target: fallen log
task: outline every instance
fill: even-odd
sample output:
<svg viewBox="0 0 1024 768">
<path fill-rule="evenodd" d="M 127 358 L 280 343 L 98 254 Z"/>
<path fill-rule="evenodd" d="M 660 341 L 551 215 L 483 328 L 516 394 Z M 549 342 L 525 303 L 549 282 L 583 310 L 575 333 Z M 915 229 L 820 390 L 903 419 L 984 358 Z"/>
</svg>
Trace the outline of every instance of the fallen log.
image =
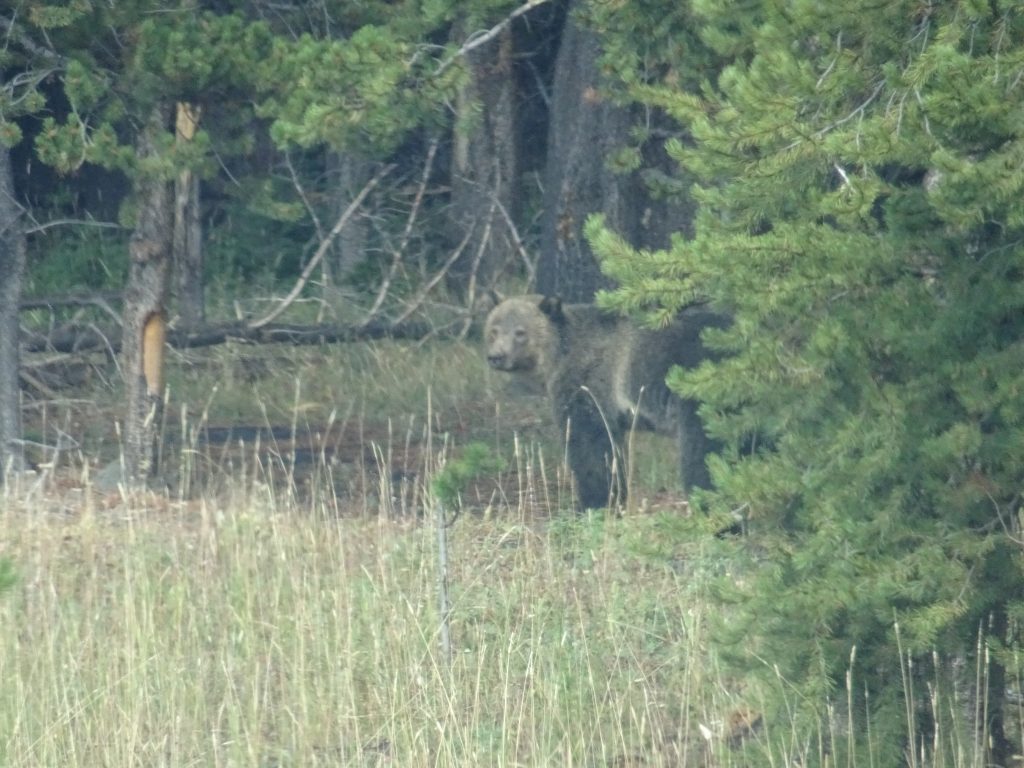
<svg viewBox="0 0 1024 768">
<path fill-rule="evenodd" d="M 120 303 L 123 293 L 112 291 L 105 292 L 87 293 L 81 292 L 44 296 L 23 297 L 19 302 L 20 311 L 74 307 L 97 306 L 105 309 L 109 304 Z"/>
<path fill-rule="evenodd" d="M 221 324 L 185 329 L 167 329 L 166 340 L 171 347 L 182 349 L 209 347 L 232 341 L 256 344 L 281 343 L 296 345 L 312 345 L 356 342 L 384 339 L 421 340 L 432 334 L 445 335 L 444 330 L 422 322 L 405 322 L 394 324 L 382 322 L 372 322 L 366 325 L 319 324 L 315 325 L 271 324 L 253 328 L 244 323 Z M 102 329 L 95 326 L 66 326 L 46 333 L 28 331 L 22 333 L 22 351 L 27 352 L 50 352 L 73 353 L 100 351 L 117 354 L 121 351 L 121 329 L 111 328 Z"/>
</svg>

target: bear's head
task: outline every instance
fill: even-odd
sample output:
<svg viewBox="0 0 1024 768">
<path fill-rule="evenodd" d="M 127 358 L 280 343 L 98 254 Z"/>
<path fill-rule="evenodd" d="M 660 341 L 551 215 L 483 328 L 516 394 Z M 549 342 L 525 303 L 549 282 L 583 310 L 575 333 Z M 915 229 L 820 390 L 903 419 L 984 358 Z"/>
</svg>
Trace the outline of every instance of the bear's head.
<svg viewBox="0 0 1024 768">
<path fill-rule="evenodd" d="M 564 321 L 560 299 L 535 295 L 527 295 L 507 299 L 501 302 L 489 313 L 484 330 L 487 359 L 492 368 L 505 372 L 544 370 L 557 345 L 558 333 L 556 325 Z"/>
</svg>

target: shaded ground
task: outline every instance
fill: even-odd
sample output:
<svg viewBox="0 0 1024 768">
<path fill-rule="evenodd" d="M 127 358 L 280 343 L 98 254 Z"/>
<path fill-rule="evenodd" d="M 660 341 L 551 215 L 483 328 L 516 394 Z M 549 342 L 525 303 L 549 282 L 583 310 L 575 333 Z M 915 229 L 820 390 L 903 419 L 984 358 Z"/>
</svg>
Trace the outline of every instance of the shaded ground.
<svg viewBox="0 0 1024 768">
<path fill-rule="evenodd" d="M 298 348 L 285 345 L 232 345 L 171 356 L 168 367 L 169 396 L 165 407 L 159 485 L 177 499 L 223 491 L 234 482 L 259 483 L 340 514 L 416 515 L 423 511 L 425 483 L 445 461 L 457 456 L 471 442 L 482 442 L 503 459 L 503 470 L 480 478 L 465 491 L 463 505 L 479 511 L 498 504 L 539 516 L 571 507 L 570 487 L 541 387 L 527 381 L 488 371 L 474 345 L 446 341 L 423 345 L 383 342 Z M 29 456 L 41 470 L 59 473 L 73 486 L 87 476 L 106 493 L 116 488 L 121 411 L 119 376 L 113 361 L 101 355 L 73 357 L 36 355 L 28 358 L 23 384 Z M 683 507 L 675 486 L 674 460 L 659 443 L 645 453 L 641 439 L 636 503 L 645 508 Z"/>
</svg>

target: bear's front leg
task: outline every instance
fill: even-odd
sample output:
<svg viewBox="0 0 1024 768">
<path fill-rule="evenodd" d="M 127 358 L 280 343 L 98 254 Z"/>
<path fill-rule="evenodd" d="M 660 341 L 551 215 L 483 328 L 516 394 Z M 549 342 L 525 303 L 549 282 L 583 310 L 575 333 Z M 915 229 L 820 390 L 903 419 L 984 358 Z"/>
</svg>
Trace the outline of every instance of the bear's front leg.
<svg viewBox="0 0 1024 768">
<path fill-rule="evenodd" d="M 603 508 L 625 500 L 626 496 L 625 474 L 622 457 L 618 447 L 622 443 L 613 423 L 603 418 L 589 392 L 580 391 L 561 412 L 559 417 L 568 455 L 568 462 L 575 478 L 579 505 L 583 510 Z"/>
</svg>

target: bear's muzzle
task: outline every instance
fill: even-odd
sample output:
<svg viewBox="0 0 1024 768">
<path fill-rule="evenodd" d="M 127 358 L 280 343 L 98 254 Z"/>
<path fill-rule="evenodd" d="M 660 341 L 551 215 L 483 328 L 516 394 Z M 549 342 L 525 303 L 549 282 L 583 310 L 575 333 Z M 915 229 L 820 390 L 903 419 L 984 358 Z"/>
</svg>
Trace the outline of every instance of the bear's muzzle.
<svg viewBox="0 0 1024 768">
<path fill-rule="evenodd" d="M 489 365 L 496 370 L 506 371 L 510 369 L 508 356 L 504 354 L 489 354 L 487 358 Z"/>
</svg>

